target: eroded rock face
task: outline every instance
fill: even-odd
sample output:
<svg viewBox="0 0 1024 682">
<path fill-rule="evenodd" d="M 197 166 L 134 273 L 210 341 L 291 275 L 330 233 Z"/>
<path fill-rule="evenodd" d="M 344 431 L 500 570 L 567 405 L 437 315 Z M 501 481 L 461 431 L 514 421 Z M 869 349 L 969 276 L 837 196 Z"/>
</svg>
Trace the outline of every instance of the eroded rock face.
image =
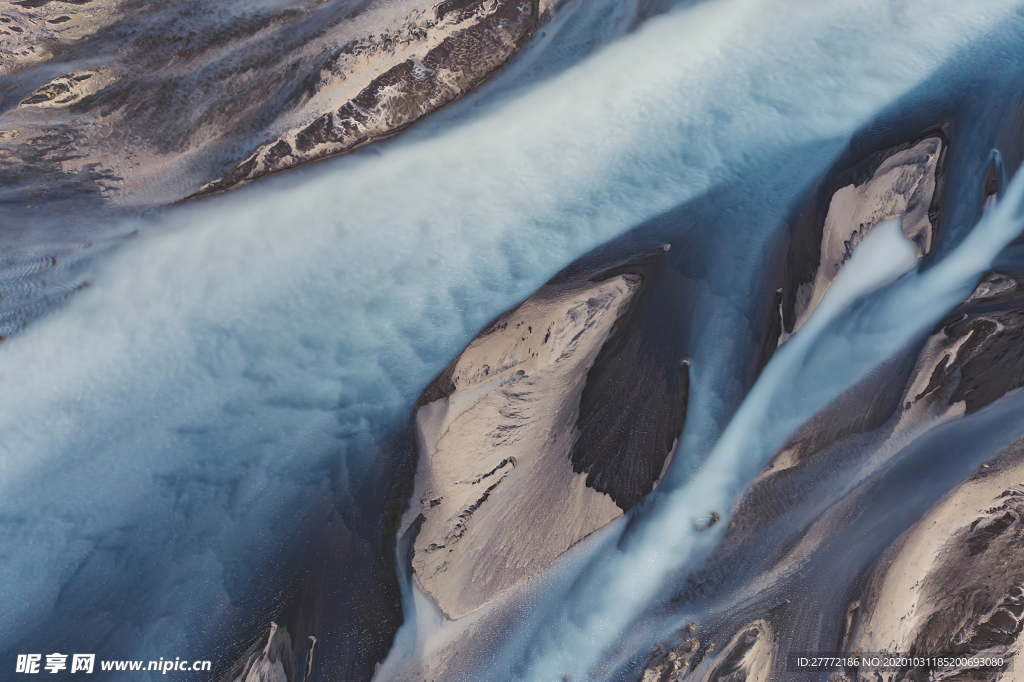
<svg viewBox="0 0 1024 682">
<path fill-rule="evenodd" d="M 154 4 L 139 0 L 21 0 L 0 6 L 0 229 L 6 236 L 0 260 L 0 338 L 11 335 L 88 283 L 71 271 L 100 251 L 108 236 L 103 230 L 145 209 L 220 190 L 315 159 L 346 152 L 370 141 L 393 134 L 473 88 L 508 60 L 538 26 L 551 17 L 558 0 L 359 0 L 186 0 Z"/>
<path fill-rule="evenodd" d="M 137 0 L 32 0 L 9 4 L 0 13 L 0 168 L 0 201 L 29 205 L 56 196 L 72 199 L 89 197 L 122 205 L 153 205 L 216 190 L 315 159 L 347 151 L 365 142 L 394 133 L 470 89 L 507 61 L 536 27 L 553 14 L 554 1 L 525 0 L 368 1 L 354 4 L 337 0 L 281 2 L 179 2 L 160 7 Z"/>
<path fill-rule="evenodd" d="M 753 667 L 736 665 L 742 656 L 726 656 L 721 643 L 735 651 L 747 624 L 758 618 L 772 633 L 774 656 L 762 671 L 766 679 L 790 679 L 786 654 L 807 651 L 895 651 L 925 654 L 995 652 L 1011 656 L 1022 649 L 1020 631 L 1022 542 L 1019 505 L 1021 476 L 1019 448 L 1005 452 L 957 490 L 958 476 L 944 472 L 955 492 L 934 508 L 917 499 L 895 512 L 904 502 L 871 508 L 881 490 L 898 489 L 910 457 L 928 469 L 927 450 L 915 448 L 941 426 L 959 418 L 985 419 L 975 414 L 1024 384 L 1024 355 L 1018 351 L 1024 302 L 1020 263 L 1024 242 L 1018 239 L 967 299 L 925 335 L 831 402 L 795 433 L 725 516 L 729 526 L 709 565 L 676 584 L 678 619 L 666 617 L 665 633 L 635 679 L 646 682 L 699 679 L 758 679 Z M 790 243 L 779 249 L 783 264 L 773 311 L 779 344 L 806 322 L 858 242 L 881 221 L 900 217 L 904 233 L 926 265 L 948 216 L 944 210 L 948 137 L 942 128 L 900 139 L 871 139 L 848 153 L 802 202 L 792 218 Z M 979 213 L 1006 184 L 992 162 L 987 173 L 962 181 L 984 183 L 977 196 Z M 860 674 L 863 680 L 929 679 L 927 670 Z M 969 504 L 952 503 L 982 478 L 994 482 Z M 889 588 L 896 562 L 915 575 L 900 582 L 901 596 Z M 698 629 L 667 634 L 680 621 L 708 612 Z M 1016 679 L 991 672 L 978 675 L 960 670 L 947 679 Z M 746 588 L 744 598 L 715 609 L 715 598 Z M 886 539 L 869 519 L 875 515 L 892 520 Z M 822 679 L 848 679 L 859 671 L 823 671 Z M 980 452 L 942 453 L 946 459 L 978 459 Z M 910 547 L 908 537 L 922 537 L 933 544 Z M 986 576 L 997 571 L 1005 573 L 989 589 Z M 899 533 L 917 523 L 902 539 Z"/>
<path fill-rule="evenodd" d="M 364 143 L 393 134 L 462 94 L 507 61 L 540 22 L 537 0 L 447 0 L 436 6 L 434 19 L 422 18 L 416 9 L 395 34 L 385 34 L 377 41 L 345 45 L 331 53 L 319 74 L 319 82 L 302 110 L 303 115 L 320 114 L 308 125 L 297 125 L 303 117 L 291 115 L 296 125 L 285 131 L 277 140 L 264 145 L 230 172 L 203 187 L 199 193 L 209 193 L 308 161 L 348 151 Z M 390 57 L 379 65 L 367 64 L 368 56 L 381 49 L 387 50 Z"/>
<path fill-rule="evenodd" d="M 1019 446 L 992 462 L 932 509 L 884 557 L 858 606 L 862 612 L 847 637 L 847 651 L 899 651 L 921 656 L 942 654 L 999 656 L 1014 659 L 1014 665 L 1020 665 L 1021 633 L 1024 626 L 1024 465 Z M 948 670 L 944 679 L 1015 680 L 1012 673 L 963 670 L 957 678 Z M 933 671 L 924 667 L 900 671 L 893 680 L 919 679 Z"/>
<path fill-rule="evenodd" d="M 422 454 L 430 459 L 428 484 L 420 504 L 425 519 L 417 537 L 413 565 L 418 582 L 450 618 L 464 615 L 549 563 L 570 546 L 623 513 L 610 497 L 587 487 L 585 475 L 573 472 L 568 454 L 572 444 L 580 394 L 586 374 L 607 335 L 638 286 L 637 278 L 621 276 L 552 301 L 528 301 L 501 319 L 460 354 L 451 376 L 455 389 L 448 397 L 421 407 L 416 417 Z"/>
<path fill-rule="evenodd" d="M 68 47 L 115 21 L 118 16 L 118 6 L 123 4 L 117 0 L 16 0 L 5 4 L 0 13 L 0 75 L 7 75 L 29 66 L 62 56 Z"/>
<path fill-rule="evenodd" d="M 685 367 L 676 362 L 670 370 L 678 381 L 665 392 L 676 396 L 664 419 L 648 418 L 657 428 L 649 432 L 640 425 L 599 418 L 582 398 L 587 388 L 597 390 L 598 407 L 623 397 L 594 378 L 606 374 L 608 364 L 631 365 L 633 373 L 649 371 L 637 355 L 616 355 L 617 341 L 624 324 L 636 336 L 643 337 L 642 327 L 631 323 L 643 316 L 643 301 L 654 278 L 653 256 L 594 277 L 549 284 L 486 328 L 424 393 L 416 417 L 420 460 L 414 511 L 424 517 L 415 541 L 412 564 L 416 580 L 450 619 L 464 616 L 551 563 L 568 548 L 616 518 L 651 491 L 665 471 L 673 442 L 682 428 L 686 394 Z M 617 469 L 615 460 L 632 458 L 642 463 L 633 474 L 599 485 L 593 472 Z M 612 450 L 601 445 L 614 430 L 625 447 Z M 653 401 L 621 410 L 628 415 L 634 410 L 652 409 Z M 580 442 L 589 458 L 579 461 Z"/>
<path fill-rule="evenodd" d="M 1024 327 L 1024 288 L 1021 275 L 993 270 L 977 286 L 971 296 L 942 320 L 913 356 L 909 354 L 889 360 L 882 370 L 874 373 L 828 406 L 797 431 L 764 472 L 762 478 L 783 471 L 850 434 L 866 432 L 878 428 L 891 419 L 901 422 L 904 431 L 911 429 L 915 423 L 972 413 L 990 404 L 1012 390 L 1024 385 L 1024 356 L 1019 349 L 1020 334 Z"/>
<path fill-rule="evenodd" d="M 931 250 L 938 226 L 936 218 L 945 147 L 942 137 L 936 135 L 879 151 L 844 171 L 834 172 L 828 184 L 822 187 L 797 220 L 789 256 L 789 270 L 780 300 L 782 332 L 778 340 L 780 344 L 803 325 L 820 302 L 829 286 L 861 240 L 875 227 L 886 220 L 901 218 L 903 234 L 911 241 L 919 257 Z"/>
<path fill-rule="evenodd" d="M 933 337 L 941 349 L 941 361 L 935 364 L 927 385 L 913 399 L 918 400 L 934 392 L 947 389 L 949 403 L 963 402 L 967 413 L 975 412 L 1012 390 L 1024 385 L 1024 356 L 1020 348 L 1020 334 L 1024 326 L 1024 288 L 1021 277 L 1009 273 L 991 272 L 979 285 L 971 297 L 947 316 L 940 324 Z"/>
<path fill-rule="evenodd" d="M 1024 624 L 1024 452 L 1018 442 L 985 464 L 924 515 L 866 571 L 841 629 L 841 650 L 848 652 L 899 652 L 926 657 L 942 654 L 1014 657 L 1019 666 Z M 1019 274 L 993 271 L 980 281 L 972 295 L 940 322 L 920 347 L 915 362 L 899 361 L 878 374 L 889 384 L 903 385 L 901 396 L 887 396 L 879 388 L 879 376 L 852 390 L 802 429 L 766 469 L 730 515 L 736 526 L 726 537 L 724 548 L 765 529 L 772 516 L 797 507 L 814 488 L 815 470 L 838 466 L 884 470 L 906 444 L 935 426 L 982 409 L 1021 385 L 1024 357 L 1018 352 L 1023 307 Z M 1014 674 L 991 670 L 943 670 L 941 680 L 1012 680 Z M 885 672 L 884 680 L 922 680 L 939 671 L 918 668 Z M 837 671 L 835 679 L 878 680 L 877 670 Z M 863 415 L 874 402 L 879 418 L 855 424 L 846 415 Z M 780 567 L 794 561 L 805 550 L 798 545 L 779 562 Z M 854 434 L 870 448 L 852 449 L 842 445 Z M 826 515 L 821 520 L 822 528 L 841 525 Z"/>
<path fill-rule="evenodd" d="M 792 219 L 790 243 L 773 312 L 777 345 L 781 345 L 811 317 L 837 275 L 862 239 L 882 222 L 899 218 L 902 232 L 920 259 L 931 251 L 940 225 L 946 151 L 945 134 L 938 130 L 919 139 L 895 143 L 887 140 L 868 153 L 841 160 L 803 202 Z M 893 359 L 829 405 L 796 432 L 768 468 L 765 475 L 781 471 L 846 436 L 879 428 L 903 408 L 908 384 L 923 371 L 931 372 L 938 357 L 915 357 L 919 349 L 909 349 L 905 355 Z M 773 349 L 765 349 L 765 362 Z"/>
<path fill-rule="evenodd" d="M 758 620 L 742 627 L 723 648 L 716 648 L 713 642 L 701 642 L 698 631 L 689 627 L 683 629 L 680 634 L 681 641 L 670 648 L 659 647 L 648 663 L 640 682 L 767 682 L 771 677 L 772 665 L 776 656 L 774 635 L 770 624 L 764 620 Z"/>
<path fill-rule="evenodd" d="M 311 682 L 313 678 L 316 638 L 310 635 L 303 647 L 304 666 L 296 667 L 291 635 L 286 628 L 272 622 L 266 634 L 246 651 L 242 659 L 228 675 L 223 678 L 223 682 Z"/>
</svg>

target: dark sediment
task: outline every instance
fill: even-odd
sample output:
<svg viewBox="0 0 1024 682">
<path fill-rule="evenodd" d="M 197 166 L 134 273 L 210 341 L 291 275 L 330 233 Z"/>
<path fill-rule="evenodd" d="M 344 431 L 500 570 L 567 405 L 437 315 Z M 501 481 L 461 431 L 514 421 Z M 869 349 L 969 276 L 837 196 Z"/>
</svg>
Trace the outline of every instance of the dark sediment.
<svg viewBox="0 0 1024 682">
<path fill-rule="evenodd" d="M 630 301 L 628 310 L 620 317 L 589 371 L 581 399 L 577 429 L 579 433 L 571 453 L 573 468 L 578 473 L 587 473 L 587 485 L 610 496 L 624 511 L 632 508 L 651 491 L 661 475 L 663 466 L 684 426 L 689 388 L 689 365 L 685 361 L 685 338 L 678 332 L 684 327 L 683 312 L 679 305 L 679 276 L 672 270 L 665 254 L 656 253 L 607 271 L 593 278 L 597 280 L 621 274 L 635 274 L 641 277 L 640 289 Z"/>
</svg>

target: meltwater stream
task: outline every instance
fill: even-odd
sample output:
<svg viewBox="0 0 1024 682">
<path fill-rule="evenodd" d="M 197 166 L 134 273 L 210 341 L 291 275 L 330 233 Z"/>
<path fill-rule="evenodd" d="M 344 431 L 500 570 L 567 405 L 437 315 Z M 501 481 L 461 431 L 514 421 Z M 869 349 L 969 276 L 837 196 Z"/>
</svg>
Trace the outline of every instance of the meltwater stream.
<svg viewBox="0 0 1024 682">
<path fill-rule="evenodd" d="M 0 658 L 36 651 L 89 651 L 102 658 L 186 657 L 231 665 L 229 641 L 251 638 L 286 582 L 285 569 L 317 538 L 325 507 L 359 486 L 401 434 L 419 392 L 484 325 L 587 251 L 718 187 L 759 177 L 752 205 L 779 220 L 858 129 L 957 57 L 971 58 L 1003 21 L 1019 28 L 1018 2 L 856 2 L 713 0 L 677 8 L 554 74 L 530 50 L 553 49 L 545 38 L 524 49 L 511 96 L 501 97 L 502 80 L 462 102 L 412 136 L 379 146 L 380 154 L 347 157 L 138 220 L 141 236 L 92 266 L 90 285 L 61 308 L 0 346 Z M 653 510 L 621 554 L 599 559 L 549 613 L 526 618 L 499 654 L 492 679 L 583 679 L 661 584 L 662 576 L 715 537 L 679 534 L 671 557 L 657 543 L 690 514 L 676 505 L 722 506 L 767 452 L 734 440 L 742 409 L 694 480 Z M 920 332 L 960 300 L 1018 225 L 1021 177 L 1004 202 L 961 247 L 926 273 L 904 278 L 858 308 L 864 322 L 881 328 L 859 364 L 819 386 L 823 397 L 836 394 L 898 342 Z M 734 232 L 674 228 L 695 258 L 717 256 L 737 276 L 721 276 L 700 302 L 700 321 L 718 330 L 734 329 L 757 282 L 758 265 L 775 237 L 761 216 Z M 695 377 L 711 400 L 691 418 L 710 433 L 732 410 L 728 388 L 730 351 L 709 344 L 699 353 L 723 364 Z M 920 295 L 919 316 L 887 334 L 893 307 Z M 783 420 L 761 449 L 776 446 L 791 422 Z M 967 88 L 970 68 L 951 86 Z M 758 391 L 775 386 L 768 371 Z M 318 679 L 338 679 L 323 665 Z M 813 372 L 813 348 L 802 370 Z M 400 661 L 384 668 L 404 675 Z"/>
<path fill-rule="evenodd" d="M 601 658 L 653 597 L 673 571 L 709 551 L 724 528 L 706 531 L 699 526 L 704 509 L 728 509 L 744 486 L 793 433 L 816 412 L 938 322 L 949 311 L 968 296 L 1003 248 L 1024 231 L 1024 174 L 1018 173 L 1004 200 L 986 216 L 960 247 L 930 270 L 901 277 L 915 266 L 915 256 L 895 223 L 880 225 L 860 244 L 806 327 L 772 359 L 712 450 L 704 467 L 682 488 L 666 493 L 662 505 L 640 522 L 638 533 L 596 560 L 575 585 L 571 594 L 547 617 L 548 627 L 538 638 L 527 667 L 514 675 L 526 679 L 554 679 L 567 674 L 572 679 L 589 679 Z M 646 648 L 652 646 L 664 632 L 652 632 Z"/>
</svg>

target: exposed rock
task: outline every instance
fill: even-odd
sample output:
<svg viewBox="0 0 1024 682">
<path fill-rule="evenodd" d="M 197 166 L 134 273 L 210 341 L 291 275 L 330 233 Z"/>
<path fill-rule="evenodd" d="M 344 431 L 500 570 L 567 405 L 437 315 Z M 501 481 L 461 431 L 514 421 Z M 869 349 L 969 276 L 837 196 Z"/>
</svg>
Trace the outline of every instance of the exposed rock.
<svg viewBox="0 0 1024 682">
<path fill-rule="evenodd" d="M 302 682 L 305 678 L 305 670 L 295 671 L 291 638 L 287 630 L 276 623 L 272 622 L 266 635 L 254 644 L 246 653 L 239 665 L 240 670 L 234 670 L 224 682 Z"/>
<path fill-rule="evenodd" d="M 913 398 L 917 400 L 945 388 L 951 391 L 948 397 L 949 403 L 964 402 L 967 413 L 977 411 L 1012 390 L 1024 385 L 1024 353 L 1021 349 L 1020 334 L 1024 327 L 1024 289 L 1021 277 L 993 271 L 978 286 L 970 298 L 951 312 L 939 325 L 932 342 L 941 346 L 941 358 L 934 366 L 928 384 Z"/>
<path fill-rule="evenodd" d="M 648 663 L 640 682 L 766 682 L 770 677 L 773 662 L 776 654 L 774 638 L 771 627 L 765 620 L 758 620 L 743 627 L 732 638 L 726 646 L 717 651 L 713 643 L 702 645 L 697 639 L 690 639 L 670 649 L 658 648 Z"/>
<path fill-rule="evenodd" d="M 320 82 L 304 111 L 319 115 L 310 123 L 287 131 L 277 140 L 264 145 L 229 173 L 204 186 L 199 193 L 212 192 L 311 160 L 347 151 L 372 140 L 390 135 L 463 94 L 509 59 L 540 21 L 537 1 L 515 0 L 447 0 L 436 7 L 436 18 L 422 17 L 415 11 L 396 34 L 383 34 L 378 41 L 396 55 L 385 63 L 393 63 L 399 54 L 406 58 L 386 70 L 361 68 L 366 53 L 375 53 L 378 40 L 368 45 L 345 45 L 330 56 L 320 74 Z M 366 76 L 380 73 L 367 82 Z"/>
<path fill-rule="evenodd" d="M 938 504 L 892 547 L 876 568 L 861 600 L 863 614 L 847 637 L 847 651 L 890 651 L 922 656 L 942 654 L 1000 656 L 1010 659 L 1019 651 L 1024 615 L 1024 464 L 1018 445 L 982 469 Z M 945 670 L 944 679 L 1011 680 L 998 671 Z M 899 671 L 892 680 L 921 679 L 932 671 L 927 666 Z M 950 677 L 956 672 L 967 677 Z"/>
<path fill-rule="evenodd" d="M 643 338 L 643 301 L 656 278 L 654 262 L 663 257 L 660 252 L 587 279 L 577 278 L 550 283 L 485 329 L 425 391 L 416 418 L 421 461 L 417 475 L 418 513 L 424 518 L 414 545 L 413 567 L 416 579 L 450 619 L 468 614 L 547 565 L 574 544 L 616 518 L 651 491 L 664 472 L 672 444 L 682 429 L 687 367 L 672 362 L 673 383 L 666 387 L 666 395 L 682 394 L 664 407 L 655 398 L 621 411 L 650 410 L 648 424 L 594 417 L 584 395 L 591 389 L 602 409 L 628 399 L 619 390 L 594 379 L 608 374 L 607 366 L 617 364 L 626 377 L 651 371 L 641 355 L 618 354 L 621 333 Z M 595 473 L 629 466 L 630 459 L 648 464 L 626 476 L 603 482 Z M 603 445 L 614 431 L 617 450 Z M 640 385 L 657 385 L 651 376 Z M 658 419 L 659 410 L 674 413 Z"/>
<path fill-rule="evenodd" d="M 946 153 L 943 134 L 934 133 L 918 141 L 889 144 L 868 154 L 841 161 L 806 199 L 796 215 L 785 267 L 785 286 L 777 295 L 778 345 L 784 342 L 810 318 L 836 276 L 862 239 L 882 222 L 900 217 L 902 233 L 910 240 L 919 258 L 930 252 L 938 227 L 941 184 Z M 846 436 L 878 428 L 902 408 L 908 386 L 923 369 L 921 364 L 933 361 L 925 350 L 921 359 L 916 358 L 917 349 L 909 349 L 907 354 L 892 359 L 818 413 L 794 434 L 766 470 L 766 476 L 787 469 L 813 453 Z"/>
<path fill-rule="evenodd" d="M 805 323 L 858 243 L 878 224 L 897 217 L 902 218 L 902 230 L 920 257 L 930 251 L 938 228 L 937 219 L 945 154 L 944 137 L 937 133 L 916 142 L 903 144 L 877 151 L 842 170 L 833 170 L 824 184 L 811 196 L 794 221 L 794 232 L 787 261 L 787 272 L 780 302 L 782 329 L 779 339 L 780 344 Z"/>
<path fill-rule="evenodd" d="M 429 459 L 429 479 L 420 511 L 425 518 L 416 541 L 413 565 L 417 580 L 449 617 L 459 618 L 546 565 L 579 540 L 623 513 L 610 497 L 586 486 L 586 476 L 573 472 L 569 457 L 585 373 L 638 284 L 638 279 L 621 276 L 550 301 L 529 300 L 494 324 L 461 353 L 453 372 L 454 393 L 420 408 L 417 418 L 422 454 Z"/>
<path fill-rule="evenodd" d="M 894 538 L 860 542 L 850 528 L 870 528 L 869 517 L 919 520 L 921 513 L 869 510 L 875 496 L 900 484 L 888 482 L 894 468 L 905 466 L 916 440 L 945 422 L 979 410 L 1024 384 L 1024 354 L 1019 352 L 1023 240 L 1016 241 L 965 302 L 938 324 L 931 333 L 865 377 L 800 428 L 728 513 L 728 531 L 707 567 L 677 584 L 676 611 L 684 616 L 743 586 L 751 592 L 716 613 L 700 638 L 722 639 L 748 618 L 767 618 L 778 633 L 780 651 L 915 651 L 923 654 L 982 651 L 979 636 L 1007 656 L 1024 649 L 1018 620 L 1005 620 L 1017 609 L 1016 577 L 987 595 L 983 586 L 988 574 L 1011 562 L 1022 565 L 1019 511 L 1002 506 L 1024 479 L 992 461 L 974 479 L 999 473 L 1001 483 L 961 519 L 938 519 L 934 510 L 910 531 L 942 536 L 935 552 L 949 579 L 943 583 L 932 569 L 917 560 L 920 576 L 901 585 L 932 581 L 933 591 L 920 601 L 943 604 L 912 620 L 910 610 L 875 592 L 892 557 L 898 553 L 904 566 L 913 566 L 921 551 L 897 542 L 871 578 L 863 573 Z M 805 323 L 855 245 L 880 221 L 897 216 L 926 268 L 945 221 L 948 125 L 908 134 L 904 143 L 885 130 L 854 144 L 793 213 L 789 244 L 779 251 L 783 265 L 773 313 L 780 344 Z M 662 636 L 660 648 L 646 668 L 644 680 L 694 679 L 698 669 L 710 674 L 704 644 L 691 653 L 686 638 Z M 1006 183 L 998 152 L 993 153 L 977 192 L 962 189 L 982 210 Z M 898 642 L 865 641 L 866 632 L 878 634 L 881 621 L 894 628 L 908 626 L 914 631 Z M 926 670 L 863 674 L 861 679 L 933 679 Z M 947 679 L 1016 679 L 993 672 L 953 671 Z M 784 654 L 769 665 L 772 679 L 789 679 Z M 675 673 L 663 666 L 666 651 L 675 655 Z M 946 612 L 960 612 L 957 623 L 940 621 Z M 855 572 L 836 567 L 835 560 L 862 567 Z M 866 555 L 855 559 L 846 554 L 853 545 Z M 874 611 L 887 613 L 868 624 Z"/>
<path fill-rule="evenodd" d="M 225 188 L 255 177 L 341 152 L 395 132 L 466 92 L 506 62 L 533 31 L 552 15 L 556 0 L 462 0 L 347 3 L 342 1 L 253 3 L 205 2 L 190 0 L 161 7 L 138 0 L 78 0 L 71 2 L 28 0 L 12 4 L 0 13 L 0 72 L 5 74 L 0 103 L 0 200 L 28 205 L 55 196 L 113 201 L 120 205 L 152 205 Z"/>
<path fill-rule="evenodd" d="M 114 80 L 110 70 L 102 70 L 95 71 L 74 72 L 55 78 L 34 92 L 21 103 L 21 107 L 47 107 L 52 108 L 69 106 L 74 103 L 99 91 Z"/>
<path fill-rule="evenodd" d="M 0 15 L 0 75 L 7 75 L 39 63 L 62 56 L 68 47 L 114 22 L 119 17 L 118 6 L 124 4 L 118 0 L 15 0 L 5 5 Z"/>
</svg>

